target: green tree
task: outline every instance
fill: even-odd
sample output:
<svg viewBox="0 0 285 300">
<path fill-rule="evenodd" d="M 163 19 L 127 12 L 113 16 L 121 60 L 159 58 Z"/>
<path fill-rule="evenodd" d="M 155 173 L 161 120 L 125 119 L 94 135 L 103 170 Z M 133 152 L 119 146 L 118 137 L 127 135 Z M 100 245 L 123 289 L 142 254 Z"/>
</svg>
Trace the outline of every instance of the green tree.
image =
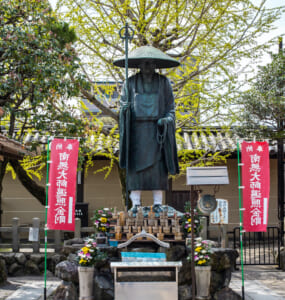
<svg viewBox="0 0 285 300">
<path fill-rule="evenodd" d="M 58 8 L 59 16 L 74 26 L 78 35 L 77 50 L 82 59 L 81 67 L 88 76 L 93 87 L 93 93 L 81 87 L 82 94 L 105 113 L 118 121 L 118 114 L 100 101 L 101 97 L 95 95 L 101 92 L 96 85 L 97 81 L 109 81 L 122 82 L 124 78 L 124 70 L 113 67 L 112 62 L 119 57 L 124 55 L 124 45 L 117 32 L 127 23 L 134 29 L 135 35 L 130 45 L 131 49 L 144 45 L 151 45 L 165 52 L 178 59 L 183 64 L 180 68 L 166 70 L 166 75 L 173 80 L 176 99 L 177 123 L 177 128 L 206 126 L 215 123 L 221 125 L 229 124 L 232 120 L 230 105 L 240 85 L 237 75 L 241 72 L 237 65 L 244 59 L 257 58 L 260 52 L 270 45 L 258 45 L 256 39 L 273 28 L 273 23 L 281 14 L 283 8 L 268 10 L 264 7 L 265 1 L 261 1 L 259 6 L 254 5 L 255 1 L 241 0 L 234 0 L 220 1 L 214 0 L 194 1 L 176 0 L 152 1 L 148 0 L 126 1 L 108 0 L 104 1 L 90 0 L 58 0 Z"/>
<path fill-rule="evenodd" d="M 241 71 L 237 65 L 246 58 L 256 58 L 266 46 L 257 44 L 256 40 L 264 33 L 269 32 L 273 26 L 273 22 L 281 15 L 282 9 L 267 10 L 264 6 L 265 1 L 261 1 L 259 6 L 255 6 L 256 1 L 240 0 L 214 0 L 194 1 L 176 0 L 152 1 L 148 0 L 126 1 L 108 0 L 104 1 L 90 0 L 58 0 L 59 16 L 74 26 L 78 35 L 77 51 L 82 57 L 82 66 L 89 77 L 94 86 L 94 91 L 98 91 L 94 82 L 103 80 L 116 82 L 124 80 L 124 70 L 116 68 L 112 65 L 113 60 L 124 55 L 124 45 L 117 32 L 127 23 L 134 29 L 135 35 L 130 45 L 131 49 L 144 45 L 151 45 L 163 51 L 180 60 L 182 64 L 180 68 L 166 71 L 173 81 L 176 98 L 178 128 L 194 125 L 209 124 L 220 117 L 220 124 L 230 120 L 228 115 L 223 114 L 223 108 L 227 109 L 239 85 L 237 75 Z M 117 120 L 117 115 L 107 107 L 103 105 L 95 95 L 82 89 L 82 93 L 105 113 Z"/>
<path fill-rule="evenodd" d="M 260 45 L 255 41 L 263 34 L 269 32 L 273 27 L 273 23 L 281 15 L 285 8 L 266 9 L 264 0 L 257 5 L 255 0 L 206 0 L 200 1 L 174 0 L 146 0 L 128 1 L 108 0 L 103 1 L 93 0 L 58 0 L 57 5 L 58 16 L 73 26 L 78 36 L 77 50 L 81 58 L 81 66 L 84 73 L 89 79 L 92 88 L 87 90 L 79 84 L 79 88 L 83 96 L 98 107 L 103 113 L 118 121 L 118 109 L 112 109 L 100 101 L 105 96 L 97 82 L 116 82 L 118 91 L 124 78 L 124 70 L 113 66 L 112 62 L 119 57 L 124 55 L 124 45 L 119 36 L 119 32 L 126 22 L 134 29 L 135 34 L 130 46 L 130 50 L 143 45 L 151 45 L 167 53 L 181 62 L 181 67 L 163 71 L 173 82 L 173 88 L 176 100 L 177 136 L 178 145 L 184 142 L 182 136 L 178 134 L 186 128 L 200 130 L 204 127 L 215 126 L 229 126 L 233 120 L 234 115 L 231 110 L 231 104 L 235 98 L 237 91 L 242 83 L 237 80 L 242 68 L 237 66 L 245 59 L 254 59 L 271 44 Z M 181 174 L 189 165 L 211 163 L 225 160 L 225 156 L 221 153 L 211 153 L 203 151 L 185 151 L 179 151 Z M 119 169 L 122 186 L 124 189 L 124 174 Z M 107 144 L 111 136 L 106 134 L 107 140 L 102 142 Z M 116 160 L 112 153 L 108 150 L 108 156 Z M 91 131 L 90 135 L 95 134 L 99 141 L 98 134 Z M 99 121 L 96 115 L 94 121 Z M 113 135 L 116 140 L 117 136 Z"/>
<path fill-rule="evenodd" d="M 78 78 L 78 59 L 72 44 L 76 39 L 76 33 L 66 23 L 57 21 L 51 9 L 48 1 L 26 0 L 1 0 L 0 11 L 0 106 L 4 108 L 6 114 L 1 120 L 1 125 L 5 127 L 8 136 L 21 142 L 26 132 L 34 129 L 45 134 L 56 135 L 61 134 L 72 136 L 80 133 L 83 129 L 80 120 L 76 118 L 74 109 L 66 101 L 71 97 L 77 95 L 78 91 L 68 75 L 71 74 L 74 78 Z M 33 167 L 26 161 L 22 163 L 16 160 L 10 160 L 11 165 L 19 176 L 19 178 L 28 190 L 43 204 L 45 200 L 45 189 L 37 184 L 31 177 L 31 169 L 28 173 L 24 170 L 24 166 Z M 7 157 L 0 164 L 0 208 L 1 206 L 1 196 L 3 188 L 2 184 L 9 161 Z M 44 164 L 44 158 L 37 157 L 36 159 L 40 165 Z"/>
<path fill-rule="evenodd" d="M 285 117 L 285 59 L 284 50 L 277 54 L 272 54 L 272 61 L 265 66 L 260 67 L 256 77 L 251 84 L 250 89 L 241 94 L 238 105 L 243 108 L 240 114 L 239 119 L 241 126 L 237 128 L 238 132 L 244 136 L 249 136 L 264 139 L 270 139 L 277 140 L 281 138 L 285 138 L 284 121 Z"/>
</svg>

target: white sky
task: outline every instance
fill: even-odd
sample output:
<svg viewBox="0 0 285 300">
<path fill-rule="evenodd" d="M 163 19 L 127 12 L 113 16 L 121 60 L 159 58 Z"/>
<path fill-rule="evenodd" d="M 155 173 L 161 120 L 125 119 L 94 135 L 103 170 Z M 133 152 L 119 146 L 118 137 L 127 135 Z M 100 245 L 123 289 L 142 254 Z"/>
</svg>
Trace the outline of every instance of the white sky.
<svg viewBox="0 0 285 300">
<path fill-rule="evenodd" d="M 275 36 L 283 36 L 283 50 L 285 47 L 285 13 L 283 13 L 280 19 L 273 24 L 276 26 L 276 29 L 272 31 L 268 34 L 264 34 L 263 38 L 261 41 L 261 42 L 265 42 L 271 38 Z M 284 0 L 267 0 L 266 2 L 266 6 L 267 8 L 271 8 L 278 7 L 283 5 L 284 7 L 285 3 Z M 278 51 L 278 44 L 276 41 L 276 46 L 271 50 L 273 53 L 277 53 Z M 269 56 L 265 56 L 265 62 L 268 63 L 270 59 L 269 60 Z"/>
</svg>

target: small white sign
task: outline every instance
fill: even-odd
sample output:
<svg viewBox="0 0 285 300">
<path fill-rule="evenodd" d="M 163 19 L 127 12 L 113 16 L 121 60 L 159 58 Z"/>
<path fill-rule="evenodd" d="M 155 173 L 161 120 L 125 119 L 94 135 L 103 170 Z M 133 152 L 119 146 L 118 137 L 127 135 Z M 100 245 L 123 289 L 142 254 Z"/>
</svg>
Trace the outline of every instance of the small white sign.
<svg viewBox="0 0 285 300">
<path fill-rule="evenodd" d="M 33 242 L 37 242 L 39 239 L 39 228 L 35 228 L 31 227 L 29 229 L 29 241 Z"/>
<path fill-rule="evenodd" d="M 208 185 L 229 184 L 229 180 L 227 168 L 226 166 L 220 166 L 216 167 L 187 167 L 187 171 L 186 176 L 187 185 Z"/>
<path fill-rule="evenodd" d="M 213 224 L 228 224 L 228 200 L 222 199 L 216 199 L 217 201 L 217 207 L 210 215 L 210 223 Z"/>
<path fill-rule="evenodd" d="M 72 224 L 73 218 L 73 197 L 69 197 L 69 204 L 68 219 L 68 223 L 71 224 Z"/>
</svg>

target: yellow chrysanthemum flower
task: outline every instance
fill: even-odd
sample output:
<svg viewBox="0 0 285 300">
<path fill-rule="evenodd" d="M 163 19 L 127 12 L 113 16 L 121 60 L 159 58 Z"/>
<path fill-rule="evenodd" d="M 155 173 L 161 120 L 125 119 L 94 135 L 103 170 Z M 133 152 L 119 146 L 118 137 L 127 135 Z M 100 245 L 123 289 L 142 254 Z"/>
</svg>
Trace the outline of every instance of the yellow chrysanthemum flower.
<svg viewBox="0 0 285 300">
<path fill-rule="evenodd" d="M 79 264 L 86 263 L 87 261 L 83 259 L 82 258 L 79 262 Z"/>
<path fill-rule="evenodd" d="M 199 253 L 202 249 L 202 247 L 198 247 L 194 250 Z"/>
<path fill-rule="evenodd" d="M 206 262 L 206 260 L 204 258 L 203 260 L 199 260 L 198 263 L 200 265 L 207 263 Z"/>
<path fill-rule="evenodd" d="M 89 252 L 89 248 L 87 247 L 83 247 L 82 250 L 84 254 L 87 254 Z"/>
<path fill-rule="evenodd" d="M 107 222 L 107 218 L 101 217 L 101 219 L 100 219 L 102 223 L 106 223 Z"/>
</svg>

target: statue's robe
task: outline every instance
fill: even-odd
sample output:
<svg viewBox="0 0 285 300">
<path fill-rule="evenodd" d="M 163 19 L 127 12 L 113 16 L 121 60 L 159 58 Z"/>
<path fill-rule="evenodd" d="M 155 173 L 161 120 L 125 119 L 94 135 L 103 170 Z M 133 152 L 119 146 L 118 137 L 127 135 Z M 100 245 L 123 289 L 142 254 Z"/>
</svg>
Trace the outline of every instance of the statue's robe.
<svg viewBox="0 0 285 300">
<path fill-rule="evenodd" d="M 120 168 L 126 168 L 126 154 L 129 150 L 128 171 L 128 190 L 164 190 L 168 189 L 168 174 L 174 175 L 179 173 L 176 142 L 175 135 L 175 112 L 173 92 L 169 81 L 165 76 L 155 73 L 152 80 L 151 91 L 145 92 L 142 76 L 143 74 L 139 73 L 129 78 L 129 87 L 128 91 L 129 97 L 129 103 L 126 98 L 125 85 L 122 90 L 120 116 Z M 166 118 L 167 124 L 161 127 L 157 123 L 160 118 Z M 126 130 L 129 130 L 129 142 L 127 142 Z"/>
</svg>

